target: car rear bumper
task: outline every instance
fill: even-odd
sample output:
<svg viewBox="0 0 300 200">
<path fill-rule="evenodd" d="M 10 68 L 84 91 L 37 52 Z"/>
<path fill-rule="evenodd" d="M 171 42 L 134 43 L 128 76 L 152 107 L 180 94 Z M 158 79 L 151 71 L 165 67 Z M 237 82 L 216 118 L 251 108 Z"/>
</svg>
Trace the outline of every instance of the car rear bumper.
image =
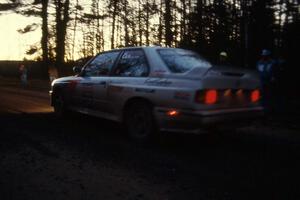
<svg viewBox="0 0 300 200">
<path fill-rule="evenodd" d="M 179 132 L 198 133 L 202 131 L 220 128 L 224 127 L 229 128 L 235 128 L 247 126 L 253 122 L 258 120 L 263 117 L 264 113 L 263 111 L 263 107 L 253 107 L 251 108 L 244 108 L 226 109 L 203 111 L 181 110 L 177 110 L 179 115 L 171 116 L 170 117 L 167 113 L 171 110 L 166 108 L 156 108 L 155 113 L 156 121 L 160 131 Z"/>
</svg>

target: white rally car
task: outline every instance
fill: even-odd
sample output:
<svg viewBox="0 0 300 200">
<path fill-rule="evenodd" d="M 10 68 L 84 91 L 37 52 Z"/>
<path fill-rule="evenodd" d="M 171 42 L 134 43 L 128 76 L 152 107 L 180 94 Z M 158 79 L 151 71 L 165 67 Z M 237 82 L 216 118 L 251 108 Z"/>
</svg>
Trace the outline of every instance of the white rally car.
<svg viewBox="0 0 300 200">
<path fill-rule="evenodd" d="M 99 54 L 86 63 L 82 70 L 75 67 L 76 76 L 60 78 L 52 82 L 51 97 L 51 104 L 59 116 L 70 110 L 124 123 L 130 136 L 135 139 L 144 141 L 150 138 L 155 132 L 164 131 L 197 132 L 207 128 L 218 127 L 225 124 L 234 127 L 243 122 L 248 122 L 262 115 L 263 109 L 260 104 L 260 82 L 255 72 L 234 68 L 215 66 L 204 58 L 192 51 L 174 48 L 152 47 L 134 47 L 108 51 Z"/>
</svg>

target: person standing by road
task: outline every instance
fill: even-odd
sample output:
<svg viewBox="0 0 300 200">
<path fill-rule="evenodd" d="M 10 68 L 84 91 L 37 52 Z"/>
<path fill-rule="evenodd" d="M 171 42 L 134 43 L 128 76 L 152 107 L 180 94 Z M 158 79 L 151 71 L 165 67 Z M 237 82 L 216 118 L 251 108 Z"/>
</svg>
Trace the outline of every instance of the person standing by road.
<svg viewBox="0 0 300 200">
<path fill-rule="evenodd" d="M 275 62 L 272 58 L 271 55 L 271 51 L 267 50 L 268 49 L 263 49 L 261 53 L 261 57 L 257 63 L 257 69 L 259 73 L 261 83 L 262 95 L 262 104 L 267 112 L 271 111 L 272 99 L 272 83 L 274 82 L 274 78 L 273 74 L 274 70 Z"/>
<path fill-rule="evenodd" d="M 48 71 L 50 83 L 51 84 L 54 80 L 58 78 L 58 72 L 56 67 L 52 65 L 50 65 Z"/>
<path fill-rule="evenodd" d="M 27 85 L 28 71 L 25 65 L 23 64 L 21 64 L 19 68 L 19 69 L 21 84 L 22 87 L 26 87 Z"/>
<path fill-rule="evenodd" d="M 219 64 L 222 65 L 229 65 L 228 58 L 228 56 L 226 52 L 225 51 L 221 51 L 223 52 L 220 52 L 219 57 Z"/>
</svg>

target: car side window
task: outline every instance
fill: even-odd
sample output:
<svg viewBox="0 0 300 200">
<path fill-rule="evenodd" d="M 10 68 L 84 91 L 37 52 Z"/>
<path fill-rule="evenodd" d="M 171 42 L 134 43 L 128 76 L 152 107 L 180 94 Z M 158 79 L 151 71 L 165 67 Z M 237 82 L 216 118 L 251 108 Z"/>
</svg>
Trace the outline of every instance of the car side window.
<svg viewBox="0 0 300 200">
<path fill-rule="evenodd" d="M 85 68 L 85 76 L 108 76 L 111 69 L 112 68 L 115 61 L 119 54 L 119 52 L 108 52 L 106 53 L 100 54 L 93 59 Z"/>
<path fill-rule="evenodd" d="M 125 51 L 120 59 L 114 72 L 115 77 L 116 76 L 120 76 L 129 77 L 127 76 L 134 77 L 143 77 L 147 76 L 149 72 L 149 68 L 147 62 L 145 54 L 140 48 L 139 50 L 129 50 Z"/>
</svg>

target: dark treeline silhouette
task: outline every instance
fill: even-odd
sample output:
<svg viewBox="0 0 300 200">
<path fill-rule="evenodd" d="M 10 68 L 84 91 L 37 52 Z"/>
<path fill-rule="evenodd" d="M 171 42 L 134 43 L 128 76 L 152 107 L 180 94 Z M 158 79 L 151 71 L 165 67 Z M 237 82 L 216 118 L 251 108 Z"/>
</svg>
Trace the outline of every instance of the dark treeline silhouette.
<svg viewBox="0 0 300 200">
<path fill-rule="evenodd" d="M 297 56 L 297 48 L 299 44 L 300 27 L 299 6 L 298 0 L 140 0 L 134 1 L 126 0 L 36 0 L 30 3 L 20 0 L 8 0 L 7 3 L 0 3 L 0 12 L 13 11 L 26 16 L 41 16 L 41 22 L 42 37 L 40 46 L 31 46 L 27 53 L 34 54 L 47 65 L 49 60 L 56 61 L 58 67 L 66 60 L 74 60 L 79 51 L 81 57 L 87 57 L 104 50 L 126 46 L 134 46 L 158 44 L 163 46 L 180 47 L 194 50 L 212 59 L 216 59 L 221 51 L 226 51 L 231 62 L 236 65 L 254 68 L 260 52 L 264 48 L 270 49 L 277 57 L 282 57 L 290 63 L 295 63 Z M 32 24 L 21 30 L 23 34 L 34 29 Z"/>
<path fill-rule="evenodd" d="M 8 60 L 10 61 L 1 60 L 0 63 L 0 78 L 12 78 L 19 79 L 20 73 L 19 69 L 21 65 L 23 65 L 27 68 L 28 72 L 27 71 L 29 81 L 33 79 L 45 80 L 49 80 L 49 78 L 48 74 L 45 74 L 43 67 L 43 62 L 41 61 L 32 61 L 28 60 L 24 61 L 14 61 Z M 64 63 L 63 67 L 64 66 L 61 70 L 60 75 L 63 76 L 69 76 L 73 74 L 73 70 L 74 65 L 78 65 L 81 63 L 69 61 L 68 63 Z"/>
</svg>

